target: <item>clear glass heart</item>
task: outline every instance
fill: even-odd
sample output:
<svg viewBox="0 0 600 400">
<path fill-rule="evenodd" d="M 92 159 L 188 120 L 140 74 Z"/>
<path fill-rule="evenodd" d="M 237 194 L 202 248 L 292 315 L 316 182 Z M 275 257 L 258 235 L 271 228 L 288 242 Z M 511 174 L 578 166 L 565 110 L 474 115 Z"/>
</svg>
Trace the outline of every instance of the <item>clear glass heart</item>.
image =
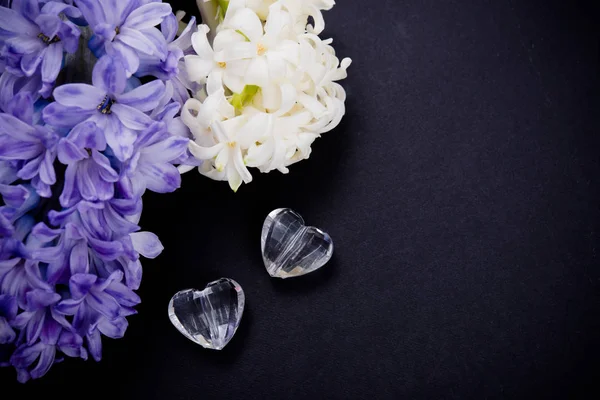
<svg viewBox="0 0 600 400">
<path fill-rule="evenodd" d="M 223 349 L 232 338 L 238 327 L 244 310 L 245 300 L 243 289 L 236 281 L 226 278 L 222 278 L 208 284 L 204 290 L 189 289 L 178 292 L 171 298 L 168 309 L 169 318 L 173 324 L 184 336 L 205 348 L 219 350 Z"/>
<path fill-rule="evenodd" d="M 329 261 L 333 253 L 333 242 L 329 235 L 317 228 L 305 226 L 303 218 L 297 213 L 291 209 L 283 208 L 272 211 L 267 217 L 263 225 L 261 237 L 261 243 L 263 258 L 267 271 L 272 277 L 285 278 L 301 276 L 317 270 Z"/>
</svg>

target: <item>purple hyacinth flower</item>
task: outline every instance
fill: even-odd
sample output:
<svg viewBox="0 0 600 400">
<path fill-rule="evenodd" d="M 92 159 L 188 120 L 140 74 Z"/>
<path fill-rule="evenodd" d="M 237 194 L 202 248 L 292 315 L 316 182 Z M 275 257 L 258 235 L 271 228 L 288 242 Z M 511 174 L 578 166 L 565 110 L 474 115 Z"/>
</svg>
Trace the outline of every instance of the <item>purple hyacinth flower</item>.
<svg viewBox="0 0 600 400">
<path fill-rule="evenodd" d="M 0 113 L 0 161 L 17 161 L 22 163 L 17 176 L 24 180 L 31 180 L 32 185 L 42 197 L 51 197 L 51 187 L 56 181 L 56 177 L 53 164 L 56 157 L 56 147 L 59 138 L 58 134 L 46 126 L 34 125 L 34 117 L 32 99 L 27 93 L 16 97 L 18 105 L 12 115 L 7 113 Z"/>
<path fill-rule="evenodd" d="M 161 31 L 167 43 L 167 56 L 162 58 L 146 55 L 140 56 L 140 65 L 135 75 L 140 77 L 151 75 L 173 85 L 174 90 L 171 98 L 182 106 L 189 97 L 189 89 L 196 89 L 194 84 L 188 78 L 183 58 L 192 48 L 191 40 L 192 34 L 197 31 L 197 26 L 195 17 L 191 18 L 187 26 L 180 36 L 176 38 L 176 36 L 179 25 L 177 18 L 172 14 L 164 19 L 161 25 Z"/>
<path fill-rule="evenodd" d="M 37 379 L 45 375 L 56 360 L 56 352 L 58 350 L 69 356 L 87 359 L 87 352 L 83 347 L 83 339 L 77 334 L 70 331 L 72 327 L 63 325 L 53 318 L 54 314 L 46 309 L 46 315 L 44 320 L 39 328 L 39 341 L 32 343 L 24 342 L 15 350 L 10 360 L 11 364 L 16 368 L 19 382 L 23 383 L 32 378 Z"/>
<path fill-rule="evenodd" d="M 43 84 L 40 93 L 45 97 L 49 96 L 62 65 L 64 50 L 73 54 L 77 50 L 80 32 L 76 25 L 69 21 L 61 18 L 61 13 L 70 17 L 78 17 L 82 15 L 77 8 L 66 4 L 52 1 L 45 4 L 40 8 L 40 2 L 35 0 L 22 0 L 11 8 L 0 8 L 0 28 L 11 33 L 10 37 L 4 40 L 4 45 L 1 54 L 6 63 L 5 69 L 16 75 L 22 75 L 30 77 L 37 73 L 41 74 Z"/>
<path fill-rule="evenodd" d="M 154 27 L 159 25 L 167 15 L 171 14 L 171 5 L 160 2 L 150 2 L 146 4 L 138 0 L 108 0 L 104 1 L 90 0 L 78 0 L 77 5 L 96 36 L 90 46 L 95 50 L 97 56 L 101 56 L 105 53 L 112 57 L 121 61 L 129 77 L 137 71 L 139 64 L 139 55 L 157 56 L 162 59 L 166 54 L 166 42 L 159 30 Z"/>
<path fill-rule="evenodd" d="M 13 329 L 11 325 L 17 314 L 18 309 L 17 302 L 15 298 L 7 294 L 0 294 L 0 345 L 11 343 L 16 339 L 16 334 Z"/>
<path fill-rule="evenodd" d="M 53 318 L 50 314 L 50 307 L 56 304 L 61 300 L 61 296 L 54 292 L 49 286 L 44 289 L 35 289 L 26 293 L 26 298 L 25 311 L 20 313 L 13 322 L 13 326 L 21 331 L 25 332 L 24 341 L 30 345 L 34 344 L 39 338 L 47 318 Z"/>
<path fill-rule="evenodd" d="M 0 77 L 0 112 L 13 113 L 15 102 L 15 96 L 16 96 L 22 93 L 29 93 L 33 103 L 39 98 L 39 93 L 38 93 L 42 86 L 41 77 L 37 75 L 30 77 L 15 75 L 5 71 Z"/>
<path fill-rule="evenodd" d="M 39 196 L 31 187 L 22 185 L 6 185 L 0 184 L 0 194 L 5 204 L 4 206 L 0 207 L 0 238 L 15 236 L 15 226 L 16 222 L 39 204 Z"/>
<path fill-rule="evenodd" d="M 96 328 L 104 335 L 114 338 L 122 337 L 127 327 L 126 316 L 131 315 L 136 312 L 131 308 L 140 303 L 140 297 L 121 282 L 123 278 L 123 272 L 117 271 L 105 279 L 100 279 L 94 274 L 76 274 L 72 276 L 69 282 L 71 298 L 63 300 L 57 305 L 56 310 L 61 314 L 74 316 L 73 321 L 73 328 L 78 332 L 86 334 L 89 349 L 94 359 L 99 360 L 101 355 L 99 349 L 99 336 L 96 338 Z"/>
<path fill-rule="evenodd" d="M 112 167 L 108 158 L 102 153 L 106 148 L 106 140 L 102 131 L 98 128 L 94 122 L 88 121 L 78 125 L 64 138 L 60 142 L 58 146 L 58 157 L 61 163 L 67 165 L 64 188 L 59 201 L 63 207 L 71 207 L 82 199 L 89 201 L 101 201 L 110 200 L 114 194 L 114 182 L 118 181 L 119 175 Z"/>
<path fill-rule="evenodd" d="M 58 87 L 54 92 L 55 102 L 46 107 L 43 111 L 44 122 L 57 127 L 70 128 L 85 121 L 92 121 L 105 133 L 107 143 L 120 161 L 125 161 L 133 155 L 133 144 L 137 136 L 137 132 L 145 129 L 152 123 L 152 119 L 143 113 L 155 108 L 163 94 L 165 89 L 164 84 L 157 80 L 138 87 L 125 93 L 127 82 L 123 69 L 109 57 L 105 56 L 98 61 L 93 70 L 93 85 L 79 84 L 68 84 Z"/>
<path fill-rule="evenodd" d="M 189 142 L 187 138 L 169 135 L 164 129 L 166 124 L 156 124 L 152 126 L 158 130 L 150 129 L 140 136 L 136 146 L 136 153 L 128 163 L 125 169 L 131 188 L 132 193 L 136 196 L 141 196 L 146 189 L 159 193 L 165 193 L 172 192 L 181 186 L 181 177 L 179 172 L 172 162 L 180 157 L 187 149 Z"/>
</svg>

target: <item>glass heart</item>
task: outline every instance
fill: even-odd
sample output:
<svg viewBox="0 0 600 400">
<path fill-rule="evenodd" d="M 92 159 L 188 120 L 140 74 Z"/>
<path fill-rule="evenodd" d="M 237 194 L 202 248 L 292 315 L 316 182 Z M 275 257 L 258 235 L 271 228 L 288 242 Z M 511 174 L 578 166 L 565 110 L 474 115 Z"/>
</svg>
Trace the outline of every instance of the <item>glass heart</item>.
<svg viewBox="0 0 600 400">
<path fill-rule="evenodd" d="M 272 211 L 267 217 L 262 228 L 261 243 L 263 258 L 268 273 L 273 277 L 286 278 L 304 275 L 319 269 L 329 261 L 333 253 L 333 242 L 329 235 L 317 228 L 305 226 L 303 218 L 297 213 L 291 209 L 283 208 Z"/>
<path fill-rule="evenodd" d="M 208 284 L 204 290 L 189 289 L 178 292 L 171 298 L 168 309 L 169 318 L 173 324 L 184 336 L 205 348 L 219 350 L 223 349 L 232 338 L 238 327 L 244 310 L 245 298 L 243 290 L 236 281 L 226 278 L 222 278 Z"/>
</svg>

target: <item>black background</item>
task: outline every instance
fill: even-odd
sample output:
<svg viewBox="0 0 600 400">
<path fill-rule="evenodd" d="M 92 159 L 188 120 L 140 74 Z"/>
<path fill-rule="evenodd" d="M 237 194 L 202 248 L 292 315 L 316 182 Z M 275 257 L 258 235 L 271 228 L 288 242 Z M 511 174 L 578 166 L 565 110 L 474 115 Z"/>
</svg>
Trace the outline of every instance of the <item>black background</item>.
<svg viewBox="0 0 600 400">
<path fill-rule="evenodd" d="M 343 84 L 348 92 L 347 115 L 341 125 L 314 144 L 311 159 L 293 167 L 289 176 L 255 174 L 255 181 L 234 195 L 225 183 L 213 182 L 193 172 L 185 176 L 182 189 L 173 195 L 147 195 L 142 228 L 158 233 L 166 248 L 160 259 L 144 261 L 143 301 L 123 340 L 104 340 L 104 360 L 100 363 L 71 360 L 55 366 L 45 378 L 25 385 L 16 384 L 14 370 L 0 370 L 3 395 L 16 388 L 23 397 L 55 395 L 66 398 L 84 398 L 92 394 L 128 399 L 334 399 L 594 398 L 600 381 L 600 271 L 598 263 L 600 216 L 600 135 L 598 6 L 591 1 L 501 0 L 340 0 L 333 11 L 326 13 L 326 36 L 333 37 L 337 53 L 355 60 Z M 236 279 L 245 289 L 247 304 L 241 326 L 231 343 L 221 352 L 208 351 L 189 342 L 172 327 L 167 316 L 167 302 L 178 289 L 202 286 L 222 276 Z M 261 262 L 259 236 L 265 214 L 277 207 L 294 207 L 309 222 L 329 231 L 336 245 L 334 260 L 320 271 L 303 278 L 283 282 L 269 278 Z M 192 11 L 194 0 L 186 0 L 186 7 Z M 185 2 L 171 1 L 176 10 Z"/>
</svg>

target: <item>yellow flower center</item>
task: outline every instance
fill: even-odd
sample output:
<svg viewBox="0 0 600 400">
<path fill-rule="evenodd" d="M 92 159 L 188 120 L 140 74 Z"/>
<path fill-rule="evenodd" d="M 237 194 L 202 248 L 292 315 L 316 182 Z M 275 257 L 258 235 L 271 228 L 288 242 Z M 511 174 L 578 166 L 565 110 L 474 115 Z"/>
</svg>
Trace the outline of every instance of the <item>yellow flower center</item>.
<svg viewBox="0 0 600 400">
<path fill-rule="evenodd" d="M 264 55 L 267 49 L 261 44 L 259 43 L 257 46 L 257 54 L 260 56 Z"/>
<path fill-rule="evenodd" d="M 226 69 L 227 64 L 224 62 L 218 62 L 217 64 L 219 67 L 224 69 L 225 67 Z"/>
<path fill-rule="evenodd" d="M 232 141 L 230 142 L 227 143 L 227 144 L 230 148 L 234 148 L 237 144 L 236 142 Z"/>
</svg>

